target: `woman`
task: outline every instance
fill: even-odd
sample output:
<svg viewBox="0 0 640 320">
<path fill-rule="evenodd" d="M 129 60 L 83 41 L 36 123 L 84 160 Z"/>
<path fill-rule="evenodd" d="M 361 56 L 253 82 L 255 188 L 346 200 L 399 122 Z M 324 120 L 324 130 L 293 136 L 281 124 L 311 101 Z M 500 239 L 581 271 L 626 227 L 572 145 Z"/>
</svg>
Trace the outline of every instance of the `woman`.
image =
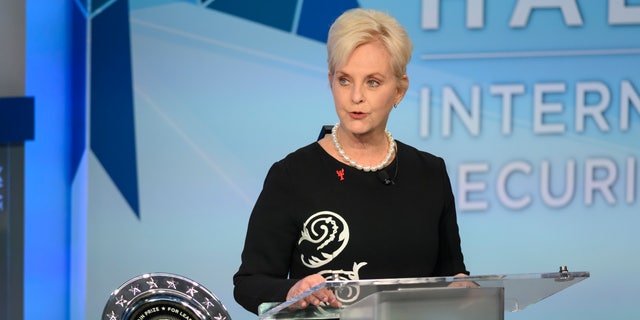
<svg viewBox="0 0 640 320">
<path fill-rule="evenodd" d="M 446 276 L 466 274 L 460 243 L 453 195 L 443 159 L 394 140 L 386 128 L 390 112 L 403 98 L 410 84 L 405 70 L 411 56 L 412 44 L 404 28 L 386 13 L 355 8 L 340 16 L 330 28 L 327 45 L 329 73 L 328 77 L 339 122 L 333 127 L 332 134 L 294 152 L 272 166 L 251 215 L 239 270 L 234 276 L 234 295 L 237 301 L 248 310 L 257 313 L 258 305 L 264 302 L 285 301 L 328 279 L 359 279 Z M 341 303 L 330 290 L 323 289 L 291 306 L 301 308 L 323 302 L 336 308 Z"/>
</svg>

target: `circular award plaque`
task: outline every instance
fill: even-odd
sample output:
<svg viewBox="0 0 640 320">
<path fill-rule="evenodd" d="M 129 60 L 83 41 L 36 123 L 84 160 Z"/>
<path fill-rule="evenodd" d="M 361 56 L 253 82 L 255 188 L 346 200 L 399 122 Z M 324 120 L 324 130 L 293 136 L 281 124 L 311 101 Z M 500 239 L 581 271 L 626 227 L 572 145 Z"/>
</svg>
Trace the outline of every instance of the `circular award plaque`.
<svg viewBox="0 0 640 320">
<path fill-rule="evenodd" d="M 130 279 L 112 292 L 105 306 L 102 319 L 109 320 L 227 320 L 231 319 L 226 309 L 219 299 L 203 286 L 185 277 L 168 273 L 149 273 Z"/>
</svg>

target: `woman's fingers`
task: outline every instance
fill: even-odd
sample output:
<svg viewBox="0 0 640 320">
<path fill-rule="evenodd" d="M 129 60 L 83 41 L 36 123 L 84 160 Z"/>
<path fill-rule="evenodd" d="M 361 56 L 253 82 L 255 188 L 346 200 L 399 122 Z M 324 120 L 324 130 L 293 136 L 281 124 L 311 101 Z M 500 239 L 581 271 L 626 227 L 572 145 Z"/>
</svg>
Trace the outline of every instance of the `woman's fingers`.
<svg viewBox="0 0 640 320">
<path fill-rule="evenodd" d="M 326 288 L 322 288 L 295 303 L 289 308 L 298 309 L 305 308 L 310 305 L 317 306 L 323 303 L 325 303 L 333 307 L 340 307 L 341 305 L 332 291 Z M 306 277 L 298 281 L 289 291 L 287 295 L 287 300 L 288 300 L 325 281 L 325 280 L 322 276 L 315 274 Z"/>
<path fill-rule="evenodd" d="M 305 277 L 297 282 L 292 286 L 288 292 L 286 299 L 288 300 L 321 283 L 325 281 L 323 277 L 317 274 L 316 274 Z M 310 304 L 314 305 L 318 305 L 320 303 L 320 299 L 315 295 L 318 293 L 314 293 L 300 300 L 296 303 L 291 306 L 293 308 L 299 308 L 297 309 L 306 308 Z"/>
</svg>

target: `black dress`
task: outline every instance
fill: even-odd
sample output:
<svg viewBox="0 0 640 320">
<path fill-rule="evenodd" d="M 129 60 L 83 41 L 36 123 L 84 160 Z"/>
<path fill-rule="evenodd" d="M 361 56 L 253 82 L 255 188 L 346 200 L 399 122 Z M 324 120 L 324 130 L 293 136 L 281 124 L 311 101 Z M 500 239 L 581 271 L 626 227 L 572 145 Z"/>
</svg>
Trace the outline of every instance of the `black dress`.
<svg viewBox="0 0 640 320">
<path fill-rule="evenodd" d="M 444 161 L 440 158 L 397 141 L 397 155 L 393 162 L 380 172 L 365 172 L 346 165 L 330 156 L 318 143 L 313 143 L 294 152 L 272 166 L 265 180 L 263 188 L 250 217 L 240 268 L 234 276 L 234 295 L 237 302 L 251 312 L 257 313 L 258 305 L 264 302 L 283 302 L 288 291 L 299 279 L 318 272 L 328 279 L 362 279 L 448 276 L 467 272 L 461 250 L 454 199 Z"/>
</svg>

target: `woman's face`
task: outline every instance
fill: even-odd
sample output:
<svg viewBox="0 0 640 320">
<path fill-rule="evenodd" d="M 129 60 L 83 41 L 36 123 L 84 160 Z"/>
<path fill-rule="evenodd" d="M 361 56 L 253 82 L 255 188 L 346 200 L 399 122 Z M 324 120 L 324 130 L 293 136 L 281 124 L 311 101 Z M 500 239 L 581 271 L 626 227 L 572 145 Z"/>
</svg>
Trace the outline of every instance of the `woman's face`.
<svg viewBox="0 0 640 320">
<path fill-rule="evenodd" d="M 399 103 L 406 91 L 406 85 L 402 87 L 391 69 L 391 58 L 385 47 L 378 40 L 360 46 L 355 49 L 343 67 L 337 68 L 333 74 L 329 74 L 329 80 L 337 114 L 340 120 L 341 129 L 348 131 L 355 135 L 364 135 L 376 132 L 384 132 L 388 118 L 394 104 Z M 406 74 L 401 81 L 408 81 Z"/>
</svg>

